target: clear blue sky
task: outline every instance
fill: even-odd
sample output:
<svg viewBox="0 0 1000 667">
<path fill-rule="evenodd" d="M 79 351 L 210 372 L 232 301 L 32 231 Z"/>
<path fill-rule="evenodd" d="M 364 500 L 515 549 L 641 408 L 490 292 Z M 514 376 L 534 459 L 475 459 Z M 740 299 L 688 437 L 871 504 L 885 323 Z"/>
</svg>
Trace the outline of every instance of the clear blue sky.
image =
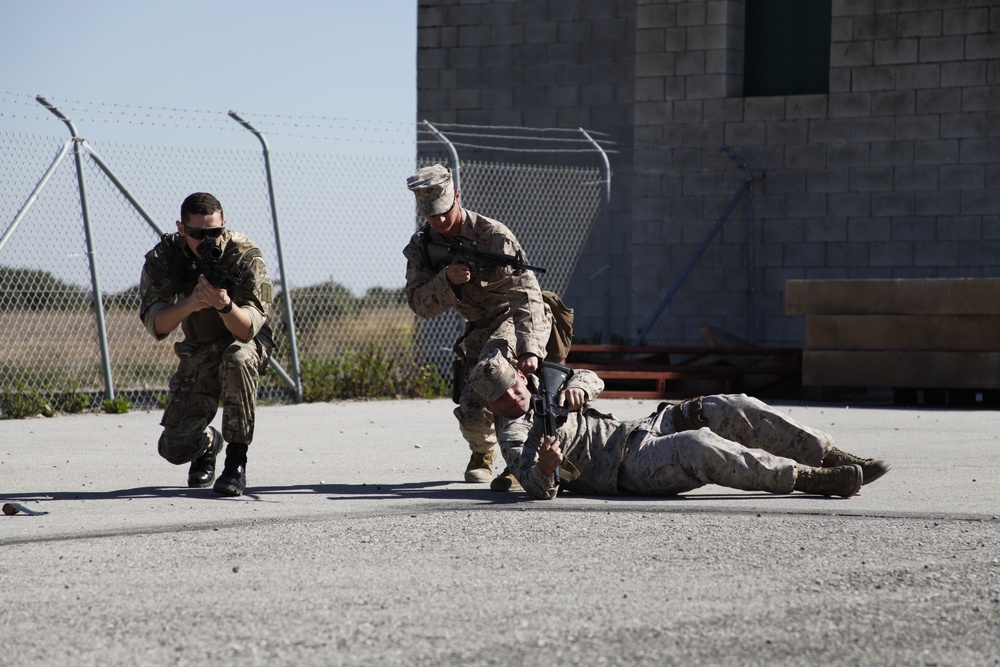
<svg viewBox="0 0 1000 667">
<path fill-rule="evenodd" d="M 376 131 L 391 154 L 412 156 L 416 102 L 416 0 L 365 0 L 357 3 L 338 0 L 0 0 L 0 68 L 0 130 L 64 136 L 67 129 L 32 99 L 39 93 L 68 113 L 84 138 L 129 143 L 202 146 L 208 148 L 254 148 L 253 140 L 224 114 L 234 109 L 268 136 L 272 149 L 298 150 L 298 136 L 330 136 L 333 151 L 340 136 Z"/>
</svg>

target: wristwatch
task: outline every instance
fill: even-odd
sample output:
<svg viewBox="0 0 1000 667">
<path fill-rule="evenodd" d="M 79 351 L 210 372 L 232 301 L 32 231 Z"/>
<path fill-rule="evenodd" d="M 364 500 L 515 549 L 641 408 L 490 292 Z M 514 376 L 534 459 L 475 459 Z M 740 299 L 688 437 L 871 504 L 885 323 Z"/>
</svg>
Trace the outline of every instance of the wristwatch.
<svg viewBox="0 0 1000 667">
<path fill-rule="evenodd" d="M 221 309 L 215 309 L 221 314 L 227 314 L 232 311 L 233 307 L 233 303 L 232 298 L 229 303 L 225 307 Z"/>
</svg>

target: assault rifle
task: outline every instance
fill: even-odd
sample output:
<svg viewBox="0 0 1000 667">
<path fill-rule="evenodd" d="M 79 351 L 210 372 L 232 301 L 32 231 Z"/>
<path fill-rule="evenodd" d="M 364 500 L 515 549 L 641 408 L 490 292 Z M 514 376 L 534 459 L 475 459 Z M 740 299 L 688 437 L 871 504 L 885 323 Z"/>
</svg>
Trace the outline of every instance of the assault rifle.
<svg viewBox="0 0 1000 667">
<path fill-rule="evenodd" d="M 558 395 L 573 374 L 573 369 L 555 362 L 541 361 L 535 374 L 539 381 L 539 392 L 532 396 L 532 405 L 535 415 L 542 420 L 544 436 L 556 436 L 557 429 L 567 420 L 569 409 L 557 405 Z M 558 466 L 554 473 L 556 484 L 561 481 Z"/>
<path fill-rule="evenodd" d="M 515 255 L 508 255 L 479 249 L 478 244 L 475 240 L 459 235 L 454 237 L 450 243 L 427 239 L 427 255 L 433 265 L 456 263 L 466 264 L 472 273 L 477 273 L 481 267 L 509 266 L 519 273 L 528 270 L 541 274 L 545 273 L 546 269 L 524 263 L 523 253 L 519 252 Z"/>
<path fill-rule="evenodd" d="M 226 289 L 230 289 L 239 285 L 244 281 L 240 274 L 231 274 L 222 266 L 221 259 L 223 252 L 221 247 L 213 242 L 212 238 L 205 238 L 196 249 L 200 258 L 198 269 L 213 286 Z"/>
</svg>

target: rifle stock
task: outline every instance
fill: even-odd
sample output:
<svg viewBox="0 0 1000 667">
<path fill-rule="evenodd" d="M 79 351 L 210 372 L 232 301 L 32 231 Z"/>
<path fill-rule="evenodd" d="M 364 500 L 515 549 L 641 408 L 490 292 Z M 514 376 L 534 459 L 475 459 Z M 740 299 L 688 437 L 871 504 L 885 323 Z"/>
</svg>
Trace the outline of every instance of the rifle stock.
<svg viewBox="0 0 1000 667">
<path fill-rule="evenodd" d="M 559 426 L 564 423 L 569 411 L 557 405 L 558 395 L 573 374 L 573 370 L 566 366 L 553 362 L 542 361 L 539 365 L 536 375 L 539 381 L 539 392 L 533 398 L 536 416 L 542 420 L 544 436 L 556 436 Z M 560 482 L 559 467 L 554 472 L 556 483 Z"/>
</svg>

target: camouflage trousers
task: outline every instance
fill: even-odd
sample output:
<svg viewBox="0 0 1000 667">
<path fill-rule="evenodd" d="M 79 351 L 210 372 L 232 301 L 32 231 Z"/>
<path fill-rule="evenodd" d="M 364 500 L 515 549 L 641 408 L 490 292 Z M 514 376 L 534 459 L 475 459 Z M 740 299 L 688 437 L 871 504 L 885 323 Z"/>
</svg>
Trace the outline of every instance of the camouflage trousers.
<svg viewBox="0 0 1000 667">
<path fill-rule="evenodd" d="M 742 394 L 708 396 L 681 404 L 683 427 L 692 424 L 703 424 L 701 428 L 678 430 L 678 415 L 670 405 L 654 414 L 648 422 L 630 435 L 626 454 L 619 471 L 619 489 L 624 493 L 639 495 L 673 495 L 711 484 L 744 490 L 789 493 L 793 490 L 795 479 L 794 464 L 819 466 L 826 452 L 834 443 L 831 435 L 804 425 L 758 400 Z"/>
<path fill-rule="evenodd" d="M 216 343 L 201 345 L 182 342 L 175 343 L 175 352 L 179 358 L 179 365 L 170 381 L 168 397 L 161 424 L 164 428 L 158 443 L 158 453 L 171 463 L 178 464 L 189 462 L 204 453 L 211 443 L 211 432 L 208 426 L 222 404 L 222 436 L 228 442 L 250 444 L 253 438 L 257 394 L 260 376 L 266 368 L 271 350 L 256 339 L 249 342 L 223 340 Z"/>
<path fill-rule="evenodd" d="M 483 407 L 479 396 L 466 384 L 460 393 L 458 405 L 453 412 L 459 423 L 460 431 L 474 453 L 488 453 L 497 443 L 493 414 Z M 500 350 L 505 357 L 513 361 L 516 339 L 513 321 L 509 318 L 502 321 L 500 325 L 492 329 L 484 328 L 474 329 L 464 341 L 463 348 L 465 355 L 464 364 L 461 372 L 463 379 L 479 361 L 493 354 L 494 350 Z M 545 314 L 551 321 L 551 313 L 546 305 Z"/>
</svg>

